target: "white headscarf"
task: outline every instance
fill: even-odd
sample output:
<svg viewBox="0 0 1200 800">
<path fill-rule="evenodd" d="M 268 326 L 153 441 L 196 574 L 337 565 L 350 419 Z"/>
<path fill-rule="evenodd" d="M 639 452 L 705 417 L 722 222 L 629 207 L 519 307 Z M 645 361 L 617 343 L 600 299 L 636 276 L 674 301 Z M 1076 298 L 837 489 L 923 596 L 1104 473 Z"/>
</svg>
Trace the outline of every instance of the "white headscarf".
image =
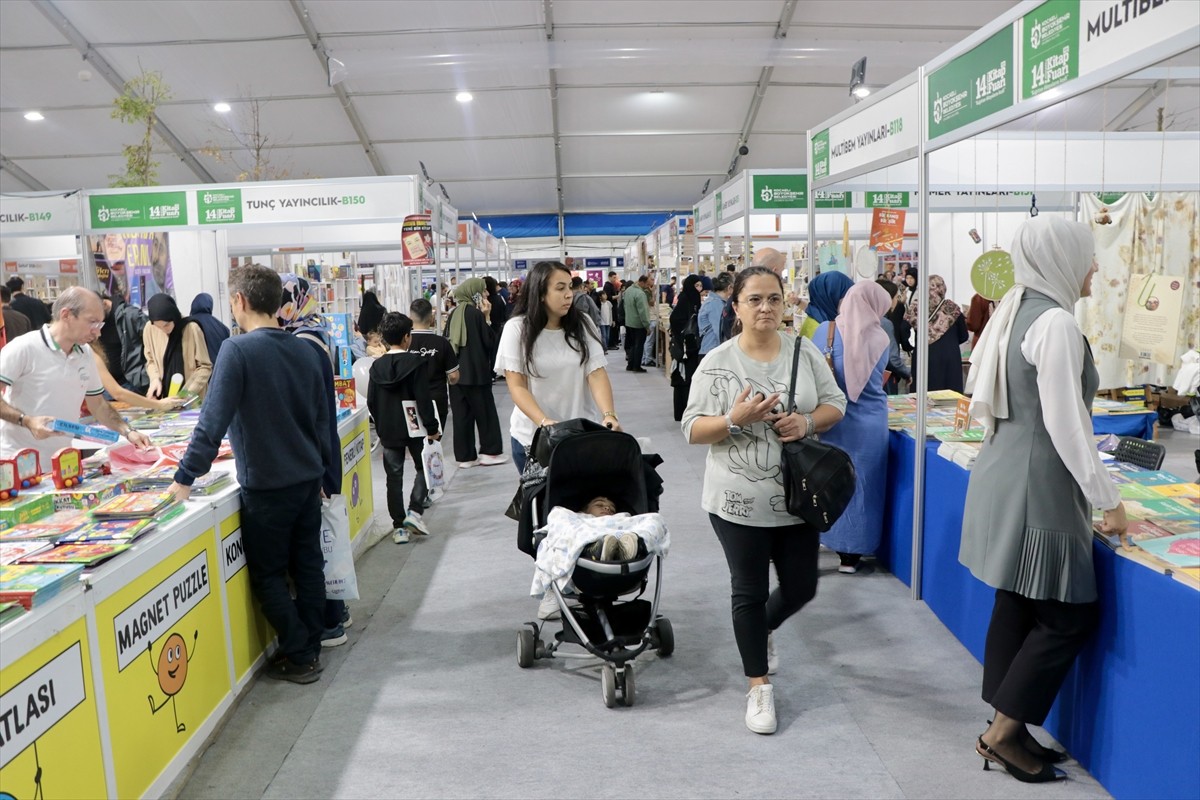
<svg viewBox="0 0 1200 800">
<path fill-rule="evenodd" d="M 1048 296 L 1069 313 L 1073 311 L 1094 258 L 1094 239 L 1090 228 L 1084 223 L 1047 215 L 1030 218 L 1017 230 L 1011 250 L 1014 267 L 1015 284 L 1001 300 L 973 351 L 966 389 L 972 396 L 970 414 L 982 423 L 988 435 L 995 429 L 996 419 L 1008 419 L 1007 358 L 1013 323 L 1027 287 Z"/>
</svg>

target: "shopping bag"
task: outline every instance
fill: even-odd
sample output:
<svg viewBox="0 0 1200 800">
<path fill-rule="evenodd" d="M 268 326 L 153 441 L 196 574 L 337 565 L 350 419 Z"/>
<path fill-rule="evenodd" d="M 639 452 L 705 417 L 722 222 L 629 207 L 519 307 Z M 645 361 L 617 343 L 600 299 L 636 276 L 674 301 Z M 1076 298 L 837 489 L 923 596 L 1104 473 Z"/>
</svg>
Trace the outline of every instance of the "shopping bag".
<svg viewBox="0 0 1200 800">
<path fill-rule="evenodd" d="M 349 520 L 345 497 L 341 495 L 335 495 L 322 502 L 321 546 L 324 557 L 324 568 L 326 591 L 326 598 L 332 600 L 358 600 L 359 596 L 350 533 Z"/>
<path fill-rule="evenodd" d="M 426 438 L 422 453 L 422 462 L 427 490 L 432 495 L 440 495 L 440 491 L 443 487 L 445 482 L 444 457 L 441 441 Z"/>
</svg>

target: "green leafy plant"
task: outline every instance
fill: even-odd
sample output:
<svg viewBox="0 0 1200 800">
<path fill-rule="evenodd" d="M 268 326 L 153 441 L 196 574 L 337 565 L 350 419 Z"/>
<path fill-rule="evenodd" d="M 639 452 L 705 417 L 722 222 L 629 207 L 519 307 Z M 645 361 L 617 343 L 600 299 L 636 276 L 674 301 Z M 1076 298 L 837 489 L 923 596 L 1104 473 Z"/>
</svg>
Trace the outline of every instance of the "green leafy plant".
<svg viewBox="0 0 1200 800">
<path fill-rule="evenodd" d="M 125 123 L 137 125 L 142 135 L 140 141 L 122 148 L 126 163 L 124 174 L 109 175 L 112 187 L 136 187 L 157 185 L 159 163 L 153 156 L 153 137 L 157 108 L 172 97 L 171 89 L 163 82 L 161 73 L 143 71 L 125 83 L 121 93 L 114 99 L 111 117 Z"/>
</svg>

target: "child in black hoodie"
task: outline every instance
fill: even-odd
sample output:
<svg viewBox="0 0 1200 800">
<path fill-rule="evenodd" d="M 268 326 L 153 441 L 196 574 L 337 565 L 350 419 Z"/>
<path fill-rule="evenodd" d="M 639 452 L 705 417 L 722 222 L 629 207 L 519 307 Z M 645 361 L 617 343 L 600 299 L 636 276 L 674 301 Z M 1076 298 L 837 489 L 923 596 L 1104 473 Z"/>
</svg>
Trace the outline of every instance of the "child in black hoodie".
<svg viewBox="0 0 1200 800">
<path fill-rule="evenodd" d="M 410 541 L 410 532 L 422 535 L 431 534 L 420 516 L 428 493 L 422 463 L 423 437 L 432 442 L 441 439 L 439 423 L 434 411 L 429 379 L 430 361 L 419 354 L 407 352 L 411 341 L 412 320 L 396 311 L 384 314 L 378 330 L 388 351 L 371 365 L 368 395 L 368 408 L 382 447 L 387 489 L 387 504 L 393 527 L 393 541 L 398 544 Z M 415 464 L 415 479 L 406 510 L 403 495 L 404 461 L 406 450 Z M 413 432 L 410 425 L 416 415 L 426 433 Z"/>
</svg>

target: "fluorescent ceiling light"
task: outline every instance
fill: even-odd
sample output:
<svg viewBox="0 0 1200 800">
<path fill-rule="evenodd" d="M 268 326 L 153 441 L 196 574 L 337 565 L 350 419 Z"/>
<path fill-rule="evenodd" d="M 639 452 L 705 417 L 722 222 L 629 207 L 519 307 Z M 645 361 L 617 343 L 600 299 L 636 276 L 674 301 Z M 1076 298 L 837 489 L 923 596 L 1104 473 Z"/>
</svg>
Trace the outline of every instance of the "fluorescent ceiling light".
<svg viewBox="0 0 1200 800">
<path fill-rule="evenodd" d="M 24 114 L 24 118 L 29 121 L 35 122 L 44 120 L 44 116 L 39 111 L 33 110 Z"/>
<path fill-rule="evenodd" d="M 457 93 L 455 98 L 458 102 L 463 103 L 468 103 L 473 100 L 473 96 L 470 92 L 466 91 L 462 91 Z"/>
<path fill-rule="evenodd" d="M 225 102 L 218 102 L 213 106 L 213 110 L 218 113 L 227 113 L 231 111 L 231 105 Z"/>
<path fill-rule="evenodd" d="M 868 87 L 859 85 L 853 91 L 853 95 L 858 98 L 863 99 L 870 95 L 871 91 Z"/>
</svg>

